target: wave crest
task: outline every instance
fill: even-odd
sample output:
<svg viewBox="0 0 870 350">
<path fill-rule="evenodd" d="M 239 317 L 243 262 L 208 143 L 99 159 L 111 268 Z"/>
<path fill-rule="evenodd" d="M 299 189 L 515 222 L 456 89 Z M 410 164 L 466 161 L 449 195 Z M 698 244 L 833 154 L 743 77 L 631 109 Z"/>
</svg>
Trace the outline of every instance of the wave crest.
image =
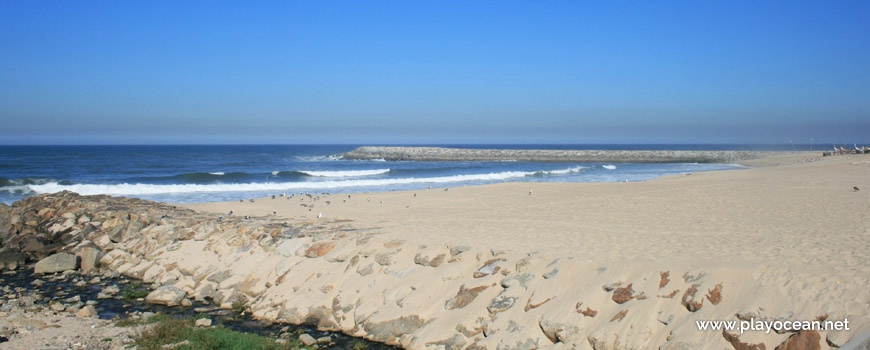
<svg viewBox="0 0 870 350">
<path fill-rule="evenodd" d="M 390 172 L 390 169 L 373 169 L 371 170 L 359 170 L 337 171 L 298 171 L 299 173 L 304 174 L 309 176 L 322 177 L 350 177 L 369 176 L 386 174 Z"/>
<path fill-rule="evenodd" d="M 245 183 L 231 184 L 75 184 L 64 185 L 55 182 L 37 185 L 28 185 L 29 190 L 39 193 L 53 193 L 66 190 L 85 195 L 94 195 L 99 194 L 129 196 L 161 194 L 236 192 L 263 191 L 283 191 L 303 189 L 310 190 L 324 190 L 357 187 L 368 187 L 411 184 L 432 184 L 479 181 L 498 181 L 529 176 L 556 175 L 582 171 L 583 167 L 577 167 L 569 169 L 527 172 L 515 171 L 481 174 L 455 175 L 450 176 L 415 178 L 371 179 L 341 180 L 298 182 Z"/>
</svg>

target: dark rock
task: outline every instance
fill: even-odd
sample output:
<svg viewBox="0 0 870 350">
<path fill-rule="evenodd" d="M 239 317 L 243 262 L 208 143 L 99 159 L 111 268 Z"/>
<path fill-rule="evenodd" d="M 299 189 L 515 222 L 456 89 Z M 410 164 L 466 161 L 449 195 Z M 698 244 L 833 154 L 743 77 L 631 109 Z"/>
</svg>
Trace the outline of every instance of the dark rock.
<svg viewBox="0 0 870 350">
<path fill-rule="evenodd" d="M 820 334 L 814 330 L 802 330 L 792 335 L 781 344 L 774 349 L 777 350 L 820 350 L 821 348 L 820 342 L 821 338 Z"/>
<path fill-rule="evenodd" d="M 470 289 L 466 289 L 464 283 L 457 293 L 457 295 L 450 299 L 445 303 L 445 309 L 450 310 L 455 309 L 462 308 L 466 306 L 472 302 L 481 292 L 489 287 L 488 285 L 484 285 L 476 287 Z"/>
<path fill-rule="evenodd" d="M 730 343 L 735 350 L 765 350 L 766 348 L 765 343 L 750 344 L 739 341 L 739 335 L 729 333 L 723 330 L 723 335 L 724 339 Z"/>
<path fill-rule="evenodd" d="M 694 312 L 700 309 L 703 305 L 703 299 L 700 300 L 700 302 L 695 301 L 695 295 L 697 291 L 698 284 L 694 284 L 689 288 L 687 289 L 682 298 L 681 303 L 684 307 L 686 307 L 689 312 Z"/>
<path fill-rule="evenodd" d="M 612 296 L 612 300 L 618 304 L 622 304 L 632 299 L 633 297 L 633 291 L 631 282 L 627 286 L 615 289 Z"/>
<path fill-rule="evenodd" d="M 25 265 L 28 259 L 28 256 L 22 253 L 11 251 L 0 252 L 0 268 L 6 268 L 4 269 L 14 270 L 20 267 Z"/>
</svg>

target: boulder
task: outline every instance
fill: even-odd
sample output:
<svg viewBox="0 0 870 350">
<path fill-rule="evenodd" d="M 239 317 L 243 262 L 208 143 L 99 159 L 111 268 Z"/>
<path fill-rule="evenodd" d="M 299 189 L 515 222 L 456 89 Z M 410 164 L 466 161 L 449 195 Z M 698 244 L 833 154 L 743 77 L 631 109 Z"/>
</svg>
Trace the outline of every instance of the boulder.
<svg viewBox="0 0 870 350">
<path fill-rule="evenodd" d="M 70 270 L 75 270 L 78 266 L 79 262 L 78 258 L 74 255 L 66 253 L 57 253 L 41 260 L 34 266 L 34 273 L 52 273 Z"/>
<path fill-rule="evenodd" d="M 8 251 L 0 252 L 0 268 L 5 268 L 10 270 L 14 270 L 26 264 L 28 257 L 27 255 L 18 252 Z"/>
<path fill-rule="evenodd" d="M 161 286 L 147 295 L 145 299 L 147 303 L 157 304 L 161 304 L 169 306 L 174 306 L 179 305 L 186 295 L 186 292 L 174 286 Z"/>
<path fill-rule="evenodd" d="M 201 319 L 197 319 L 195 322 L 195 326 L 200 327 L 211 327 L 212 325 L 212 320 L 207 318 L 203 318 Z"/>
<path fill-rule="evenodd" d="M 76 254 L 81 259 L 80 268 L 82 272 L 89 272 L 95 269 L 99 266 L 99 260 L 102 256 L 102 252 L 100 250 L 93 248 L 85 248 Z"/>
</svg>

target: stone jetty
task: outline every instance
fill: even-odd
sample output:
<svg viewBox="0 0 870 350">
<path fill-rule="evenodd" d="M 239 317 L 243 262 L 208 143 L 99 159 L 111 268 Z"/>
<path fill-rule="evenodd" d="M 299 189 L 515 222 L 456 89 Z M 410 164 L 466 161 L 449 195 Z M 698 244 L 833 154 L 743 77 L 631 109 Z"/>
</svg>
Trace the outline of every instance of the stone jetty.
<svg viewBox="0 0 870 350">
<path fill-rule="evenodd" d="M 751 273 L 738 273 L 731 269 L 705 269 L 676 262 L 633 270 L 617 263 L 602 265 L 571 256 L 558 256 L 540 252 L 512 252 L 465 246 L 428 246 L 387 237 L 376 228 L 356 227 L 347 220 L 221 217 L 143 200 L 60 193 L 25 198 L 12 206 L 0 205 L 0 260 L 6 269 L 30 268 L 35 261 L 44 274 L 82 268 L 108 270 L 143 280 L 155 289 L 145 300 L 171 305 L 190 299 L 207 300 L 223 308 L 244 308 L 258 318 L 296 324 L 306 324 L 411 349 L 686 349 L 719 348 L 763 349 L 805 338 L 822 339 L 830 344 L 843 344 L 852 334 L 810 331 L 798 333 L 746 333 L 698 330 L 695 321 L 721 318 L 790 319 L 797 316 L 778 309 L 744 308 L 744 301 L 779 298 Z M 752 286 L 751 293 L 735 290 L 736 286 Z"/>
<path fill-rule="evenodd" d="M 431 147 L 385 147 L 363 146 L 341 155 L 343 159 L 356 160 L 365 160 L 382 159 L 390 161 L 516 161 L 539 162 L 577 162 L 600 163 L 661 163 L 684 162 L 713 163 L 724 163 L 761 158 L 774 154 L 783 155 L 787 152 L 735 151 L 644 150 L 521 150 L 499 149 L 470 149 Z"/>
</svg>

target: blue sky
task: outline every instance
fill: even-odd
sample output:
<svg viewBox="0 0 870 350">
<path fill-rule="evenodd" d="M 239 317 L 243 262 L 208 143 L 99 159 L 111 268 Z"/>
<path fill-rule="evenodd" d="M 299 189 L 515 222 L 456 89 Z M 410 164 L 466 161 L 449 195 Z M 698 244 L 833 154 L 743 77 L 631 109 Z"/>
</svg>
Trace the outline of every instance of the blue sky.
<svg viewBox="0 0 870 350">
<path fill-rule="evenodd" d="M 769 143 L 850 142 L 870 142 L 870 1 L 855 1 L 313 1 L 202 2 L 190 1 L 1 1 L 0 14 L 0 144 L 303 143 Z"/>
</svg>

